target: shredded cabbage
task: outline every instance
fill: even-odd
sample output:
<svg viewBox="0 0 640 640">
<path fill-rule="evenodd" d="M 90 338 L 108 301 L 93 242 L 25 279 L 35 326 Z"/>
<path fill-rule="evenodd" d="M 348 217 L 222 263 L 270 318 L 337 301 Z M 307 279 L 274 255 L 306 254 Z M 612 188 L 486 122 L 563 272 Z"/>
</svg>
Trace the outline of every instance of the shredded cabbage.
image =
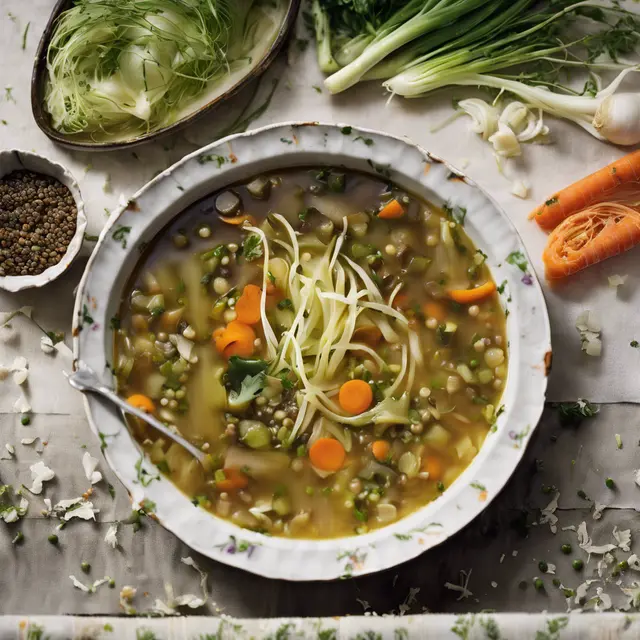
<svg viewBox="0 0 640 640">
<path fill-rule="evenodd" d="M 252 64 L 252 52 L 261 42 L 270 42 L 277 31 L 285 3 L 281 0 L 86 0 L 76 0 L 73 7 L 63 12 L 57 21 L 47 53 L 47 79 L 45 91 L 45 108 L 51 114 L 53 128 L 65 133 L 103 133 L 137 135 L 169 124 L 178 118 L 183 107 L 205 92 L 211 84 L 226 78 L 237 69 Z"/>
</svg>

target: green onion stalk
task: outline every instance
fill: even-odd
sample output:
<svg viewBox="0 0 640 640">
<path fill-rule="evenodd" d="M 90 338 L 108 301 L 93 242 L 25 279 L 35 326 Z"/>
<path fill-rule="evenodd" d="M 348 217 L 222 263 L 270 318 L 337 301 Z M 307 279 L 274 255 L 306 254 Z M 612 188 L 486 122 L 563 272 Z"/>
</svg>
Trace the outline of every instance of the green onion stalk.
<svg viewBox="0 0 640 640">
<path fill-rule="evenodd" d="M 480 3 L 469 0 L 414 0 L 391 15 L 377 28 L 360 55 L 327 78 L 325 84 L 332 93 L 343 91 L 361 80 L 386 79 L 384 86 L 394 95 L 417 97 L 450 85 L 481 86 L 513 94 L 531 106 L 577 123 L 597 138 L 628 145 L 640 143 L 640 93 L 616 93 L 623 79 L 632 71 L 638 70 L 637 64 L 622 57 L 636 52 L 640 43 L 640 17 L 614 3 L 604 6 L 591 1 L 555 0 L 543 4 L 532 0 L 490 0 Z M 560 83 L 561 74 L 574 68 L 589 72 L 589 79 L 582 94 Z M 324 0 L 324 17 L 331 30 L 325 40 L 346 24 L 345 9 L 339 14 L 331 9 L 332 0 Z M 597 70 L 619 70 L 619 76 L 606 88 L 601 90 Z M 355 12 L 362 3 L 342 1 Z M 374 1 L 365 4 L 370 12 L 380 3 Z M 579 35 L 580 20 L 589 27 Z M 333 59 L 339 67 L 340 57 L 336 54 Z M 331 42 L 323 44 L 331 52 Z"/>
<path fill-rule="evenodd" d="M 487 0 L 410 0 L 403 8 L 398 11 L 381 26 L 373 39 L 357 58 L 325 80 L 325 85 L 332 94 L 345 90 L 360 81 L 367 72 L 392 52 L 412 41 L 416 38 L 435 31 L 448 25 L 461 18 L 468 13 L 483 6 Z"/>
</svg>

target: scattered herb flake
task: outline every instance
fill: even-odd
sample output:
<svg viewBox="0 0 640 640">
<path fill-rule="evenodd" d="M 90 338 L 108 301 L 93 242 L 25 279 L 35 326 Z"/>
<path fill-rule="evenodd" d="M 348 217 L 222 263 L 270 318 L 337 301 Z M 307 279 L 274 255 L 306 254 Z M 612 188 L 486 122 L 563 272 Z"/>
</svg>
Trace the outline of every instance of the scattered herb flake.
<svg viewBox="0 0 640 640">
<path fill-rule="evenodd" d="M 127 237 L 131 230 L 131 226 L 125 226 L 119 225 L 112 234 L 112 237 L 115 241 L 120 242 L 123 249 L 126 249 L 127 245 Z"/>
<path fill-rule="evenodd" d="M 82 323 L 84 324 L 88 324 L 92 325 L 94 322 L 94 320 L 90 314 L 88 308 L 86 304 L 83 305 L 82 318 Z"/>
<path fill-rule="evenodd" d="M 22 37 L 22 50 L 26 50 L 27 38 L 28 33 L 30 26 L 30 22 L 28 22 L 25 27 Z"/>
<path fill-rule="evenodd" d="M 199 156 L 197 160 L 199 164 L 205 164 L 211 162 L 215 162 L 220 169 L 229 159 L 224 156 L 213 154 L 204 154 Z"/>
<path fill-rule="evenodd" d="M 512 265 L 517 266 L 524 274 L 528 273 L 528 262 L 522 251 L 514 251 L 509 254 L 506 259 L 506 262 Z"/>
<path fill-rule="evenodd" d="M 598 412 L 598 406 L 591 403 L 583 399 L 580 399 L 576 402 L 572 402 L 558 403 L 552 406 L 557 409 L 560 419 L 560 423 L 564 426 L 579 426 L 584 419 L 594 417 Z"/>
<path fill-rule="evenodd" d="M 159 476 L 155 476 L 149 473 L 142 465 L 144 458 L 142 454 L 134 466 L 137 474 L 137 482 L 144 487 L 148 486 L 153 480 L 158 480 L 161 478 Z"/>
<path fill-rule="evenodd" d="M 353 140 L 354 142 L 358 141 L 362 141 L 366 146 L 370 146 L 374 145 L 374 140 L 370 138 L 366 138 L 362 136 L 358 136 Z"/>
<path fill-rule="evenodd" d="M 345 126 L 341 128 L 341 133 L 344 135 L 350 135 L 352 132 L 352 127 L 350 126 Z"/>
<path fill-rule="evenodd" d="M 277 307 L 282 310 L 287 309 L 293 309 L 293 304 L 291 299 L 287 298 L 284 299 L 278 302 Z"/>
</svg>

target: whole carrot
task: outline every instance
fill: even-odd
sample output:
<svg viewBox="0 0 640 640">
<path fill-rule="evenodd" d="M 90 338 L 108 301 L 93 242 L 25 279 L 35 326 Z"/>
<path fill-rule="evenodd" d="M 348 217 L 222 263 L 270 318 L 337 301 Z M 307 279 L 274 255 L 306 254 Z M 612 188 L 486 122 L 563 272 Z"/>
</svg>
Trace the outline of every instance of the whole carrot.
<svg viewBox="0 0 640 640">
<path fill-rule="evenodd" d="M 602 203 L 588 208 L 567 218 L 551 232 L 543 257 L 546 279 L 557 280 L 573 274 L 587 267 L 619 254 L 632 248 L 640 243 L 640 212 L 622 204 L 616 203 Z"/>
<path fill-rule="evenodd" d="M 535 219 L 542 229 L 549 231 L 571 215 L 583 210 L 590 206 L 605 202 L 623 202 L 627 204 L 634 204 L 640 202 L 640 150 L 629 154 L 553 195 L 542 205 L 533 211 L 529 217 Z"/>
</svg>

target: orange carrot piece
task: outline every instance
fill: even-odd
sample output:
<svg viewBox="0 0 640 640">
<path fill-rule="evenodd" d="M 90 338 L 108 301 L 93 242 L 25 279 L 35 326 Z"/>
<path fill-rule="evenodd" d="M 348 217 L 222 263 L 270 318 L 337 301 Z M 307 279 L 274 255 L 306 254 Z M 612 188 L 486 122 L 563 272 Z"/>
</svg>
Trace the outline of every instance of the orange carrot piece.
<svg viewBox="0 0 640 640">
<path fill-rule="evenodd" d="M 397 200 L 393 199 L 384 206 L 382 210 L 378 213 L 378 217 L 384 219 L 396 219 L 400 218 L 405 215 L 405 210 L 401 203 Z"/>
<path fill-rule="evenodd" d="M 443 466 L 441 460 L 435 456 L 429 455 L 424 458 L 422 466 L 422 470 L 429 473 L 429 480 L 433 480 L 437 481 L 441 479 L 443 475 Z"/>
<path fill-rule="evenodd" d="M 554 228 L 569 216 L 593 205 L 608 202 L 640 202 L 640 150 L 637 150 L 558 192 L 548 199 L 545 203 L 534 210 L 529 217 L 534 218 L 541 228 L 548 231 Z"/>
<path fill-rule="evenodd" d="M 253 226 L 255 226 L 256 222 L 255 218 L 248 214 L 244 214 L 239 216 L 231 217 L 219 216 L 220 220 L 225 223 L 236 226 L 243 225 L 247 221 Z"/>
<path fill-rule="evenodd" d="M 335 472 L 341 469 L 344 463 L 346 457 L 346 453 L 344 447 L 336 438 L 318 438 L 311 446 L 309 450 L 309 457 L 313 466 L 323 471 Z"/>
<path fill-rule="evenodd" d="M 133 394 L 127 398 L 127 402 L 136 408 L 140 409 L 146 413 L 153 413 L 155 410 L 155 404 L 150 398 L 145 395 L 141 394 Z"/>
<path fill-rule="evenodd" d="M 226 328 L 221 332 L 215 331 L 213 337 L 217 350 L 227 358 L 235 355 L 243 357 L 248 357 L 253 354 L 256 335 L 254 331 L 250 326 L 235 320 L 228 324 Z"/>
<path fill-rule="evenodd" d="M 246 284 L 241 295 L 236 302 L 235 309 L 238 321 L 248 325 L 258 324 L 261 319 L 261 311 L 260 307 L 262 292 L 260 288 L 253 284 Z"/>
<path fill-rule="evenodd" d="M 372 443 L 372 453 L 376 460 L 380 462 L 386 461 L 389 455 L 390 451 L 390 443 L 385 440 L 377 440 Z"/>
<path fill-rule="evenodd" d="M 447 314 L 446 308 L 441 304 L 437 302 L 431 301 L 424 304 L 422 308 L 423 312 L 427 318 L 435 318 L 439 323 L 443 323 L 446 320 Z"/>
<path fill-rule="evenodd" d="M 243 489 L 248 486 L 249 480 L 248 476 L 241 471 L 233 468 L 225 468 L 223 471 L 226 479 L 220 481 L 216 481 L 216 488 L 220 491 L 235 491 Z"/>
<path fill-rule="evenodd" d="M 461 304 L 472 304 L 480 301 L 493 294 L 496 290 L 495 282 L 489 281 L 473 289 L 467 289 L 451 290 L 447 293 L 451 299 Z"/>
<path fill-rule="evenodd" d="M 366 411 L 370 406 L 373 400 L 373 392 L 371 386 L 363 380 L 357 379 L 346 381 L 341 387 L 339 393 L 339 403 L 343 410 L 352 415 L 360 414 Z"/>
<path fill-rule="evenodd" d="M 404 310 L 408 309 L 410 300 L 408 294 L 400 293 L 395 298 L 393 302 L 393 308 L 399 310 Z"/>
<path fill-rule="evenodd" d="M 570 216 L 551 232 L 543 257 L 546 279 L 551 280 L 560 279 L 573 274 L 587 267 L 619 254 L 632 248 L 640 243 L 640 211 L 618 203 L 602 203 Z"/>
</svg>

